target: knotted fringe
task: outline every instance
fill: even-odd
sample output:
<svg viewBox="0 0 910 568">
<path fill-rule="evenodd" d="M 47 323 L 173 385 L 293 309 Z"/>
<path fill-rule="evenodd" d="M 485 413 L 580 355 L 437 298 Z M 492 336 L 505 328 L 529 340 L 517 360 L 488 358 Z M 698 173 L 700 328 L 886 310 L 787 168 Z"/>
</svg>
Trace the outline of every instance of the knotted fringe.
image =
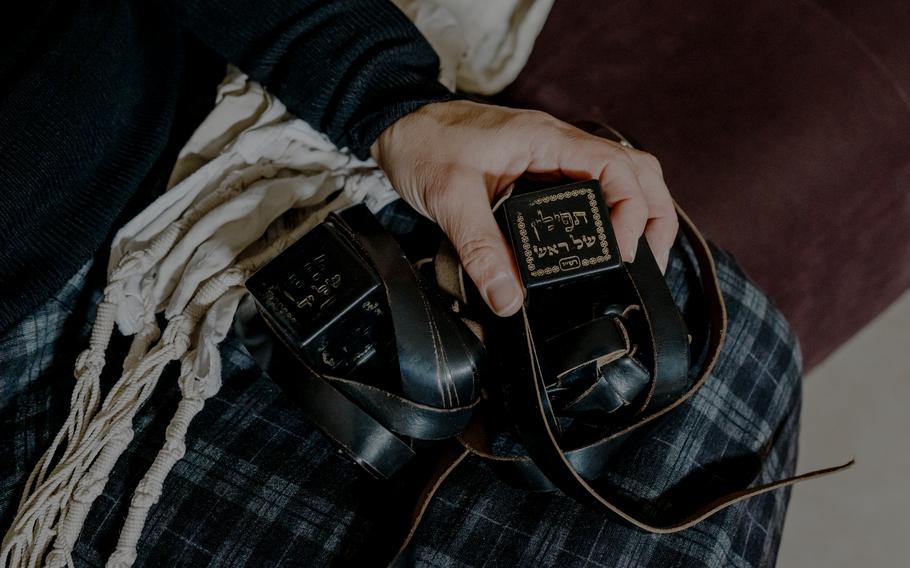
<svg viewBox="0 0 910 568">
<path fill-rule="evenodd" d="M 181 401 L 167 429 L 165 443 L 136 490 L 109 566 L 130 566 L 136 558 L 136 546 L 151 507 L 159 499 L 165 477 L 184 454 L 187 428 L 206 400 L 219 391 L 221 379 L 218 345 L 226 335 L 242 294 L 245 279 L 333 210 L 363 200 L 375 211 L 391 201 L 395 194 L 373 162 L 362 162 L 341 151 L 306 124 L 287 115 L 283 105 L 233 69 L 220 88 L 216 107 L 184 148 L 172 176 L 173 188 L 121 229 L 114 241 L 108 279 L 87 349 L 78 356 L 68 418 L 28 478 L 16 515 L 0 546 L 0 567 L 73 566 L 72 551 L 93 501 L 102 493 L 114 466 L 133 438 L 133 419 L 153 391 L 167 364 L 179 360 Z M 437 49 L 441 62 L 440 81 L 449 88 L 488 93 L 501 89 L 519 74 L 553 1 L 467 0 L 456 8 L 433 0 L 394 0 Z M 119 379 L 102 399 L 100 379 L 115 323 L 125 335 L 134 335 Z M 163 310 L 168 324 L 160 331 L 155 315 Z"/>
<path fill-rule="evenodd" d="M 222 385 L 218 344 L 224 339 L 242 295 L 245 279 L 332 211 L 363 197 L 363 188 L 356 187 L 378 174 L 365 168 L 361 173 L 335 172 L 335 177 L 309 172 L 310 187 L 291 204 L 304 213 L 290 212 L 267 226 L 271 229 L 249 236 L 250 243 L 242 245 L 245 256 L 205 280 L 182 311 L 170 317 L 162 332 L 154 316 L 161 306 L 151 299 L 155 270 L 205 216 L 244 198 L 248 189 L 237 183 L 244 176 L 228 176 L 220 188 L 198 199 L 198 203 L 158 234 L 146 248 L 125 254 L 112 271 L 96 316 L 88 348 L 79 355 L 75 367 L 75 384 L 68 418 L 28 479 L 15 518 L 1 545 L 0 565 L 32 568 L 43 561 L 49 567 L 73 566 L 72 551 L 92 504 L 103 490 L 116 463 L 133 438 L 133 419 L 155 388 L 167 364 L 180 360 L 179 386 L 182 397 L 166 431 L 165 443 L 136 489 L 115 550 L 106 565 L 113 567 L 131 566 L 136 559 L 136 547 L 150 509 L 160 497 L 165 477 L 185 453 L 185 438 L 190 422 Z M 123 373 L 101 402 L 100 378 L 114 328 L 117 304 L 123 300 L 126 281 L 145 276 L 141 323 L 123 363 Z M 279 168 L 261 163 L 254 165 L 260 179 L 273 177 Z"/>
</svg>

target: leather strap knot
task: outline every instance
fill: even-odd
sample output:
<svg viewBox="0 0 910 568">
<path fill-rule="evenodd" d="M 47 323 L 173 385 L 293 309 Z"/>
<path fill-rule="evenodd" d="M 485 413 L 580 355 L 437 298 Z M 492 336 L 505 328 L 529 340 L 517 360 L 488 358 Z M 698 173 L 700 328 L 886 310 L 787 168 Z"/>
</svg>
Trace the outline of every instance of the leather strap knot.
<svg viewBox="0 0 910 568">
<path fill-rule="evenodd" d="M 486 318 L 482 334 L 474 334 L 427 287 L 395 243 L 364 208 L 355 207 L 328 219 L 323 228 L 336 233 L 381 279 L 387 304 L 364 299 L 361 308 L 388 312 L 394 334 L 397 368 L 389 377 L 326 372 L 305 347 L 312 337 L 300 337 L 294 307 L 313 305 L 312 298 L 281 287 L 288 282 L 303 290 L 314 274 L 298 274 L 297 267 L 310 266 L 327 290 L 344 279 L 327 278 L 322 264 L 293 256 L 295 250 L 305 251 L 304 238 L 259 272 L 246 281 L 262 317 L 241 318 L 236 329 L 253 356 L 301 407 L 315 424 L 363 467 L 378 477 L 404 476 L 404 491 L 384 500 L 390 520 L 370 547 L 370 564 L 395 558 L 405 549 L 431 498 L 456 466 L 470 454 L 485 460 L 505 481 L 529 490 L 559 490 L 593 506 L 608 510 L 644 530 L 660 533 L 684 530 L 734 502 L 810 477 L 837 471 L 842 466 L 735 492 L 675 519 L 656 521 L 628 508 L 628 499 L 597 483 L 632 432 L 651 425 L 687 400 L 709 377 L 725 340 L 726 311 L 709 246 L 683 211 L 677 207 L 683 234 L 694 250 L 706 313 L 701 342 L 691 348 L 702 355 L 699 368 L 690 370 L 689 334 L 645 239 L 641 239 L 635 261 L 596 270 L 577 292 L 548 265 L 521 311 L 510 319 Z M 434 267 L 438 284 L 454 298 L 459 318 L 480 319 L 457 261 L 450 246 L 444 245 Z M 506 453 L 495 450 L 494 439 L 516 432 L 520 446 Z M 481 368 L 483 336 L 499 365 Z M 605 254 L 597 259 L 566 258 L 565 267 L 571 270 L 611 256 Z M 565 301 L 557 315 L 545 315 L 548 300 Z M 609 285 L 591 286 L 594 277 L 604 276 Z M 279 297 L 291 297 L 293 304 L 277 302 Z M 309 241 L 310 249 L 319 250 L 319 242 Z"/>
</svg>

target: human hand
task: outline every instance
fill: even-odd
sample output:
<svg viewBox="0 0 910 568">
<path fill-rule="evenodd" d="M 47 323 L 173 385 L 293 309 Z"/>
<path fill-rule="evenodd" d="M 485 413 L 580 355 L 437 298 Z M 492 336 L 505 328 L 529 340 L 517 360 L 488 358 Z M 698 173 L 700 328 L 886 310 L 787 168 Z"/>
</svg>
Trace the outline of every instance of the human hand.
<svg viewBox="0 0 910 568">
<path fill-rule="evenodd" d="M 634 259 L 639 237 L 644 234 L 663 271 L 679 225 L 674 206 L 657 160 L 651 155 L 584 132 L 545 113 L 460 101 L 432 103 L 402 118 L 386 129 L 371 147 L 371 153 L 401 196 L 417 211 L 437 222 L 453 243 L 465 269 L 492 310 L 503 317 L 517 312 L 524 299 L 514 257 L 492 214 L 491 205 L 517 178 L 525 174 L 547 177 L 600 180 L 621 254 L 625 262 Z"/>
</svg>

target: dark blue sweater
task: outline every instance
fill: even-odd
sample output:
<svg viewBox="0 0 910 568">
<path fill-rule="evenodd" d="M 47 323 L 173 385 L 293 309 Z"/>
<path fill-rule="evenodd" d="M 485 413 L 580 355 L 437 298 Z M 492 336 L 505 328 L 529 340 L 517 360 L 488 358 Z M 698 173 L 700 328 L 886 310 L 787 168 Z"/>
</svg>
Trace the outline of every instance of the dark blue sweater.
<svg viewBox="0 0 910 568">
<path fill-rule="evenodd" d="M 98 0 L 30 1 L 7 19 L 7 31 L 0 35 L 0 285 L 0 332 L 41 304 L 98 251 L 119 222 L 145 204 L 163 189 L 179 149 L 214 103 L 214 91 L 230 61 L 277 95 L 292 112 L 329 135 L 339 146 L 349 146 L 358 156 L 367 157 L 370 145 L 386 126 L 422 105 L 451 97 L 437 81 L 438 57 L 417 30 L 389 0 Z"/>
</svg>

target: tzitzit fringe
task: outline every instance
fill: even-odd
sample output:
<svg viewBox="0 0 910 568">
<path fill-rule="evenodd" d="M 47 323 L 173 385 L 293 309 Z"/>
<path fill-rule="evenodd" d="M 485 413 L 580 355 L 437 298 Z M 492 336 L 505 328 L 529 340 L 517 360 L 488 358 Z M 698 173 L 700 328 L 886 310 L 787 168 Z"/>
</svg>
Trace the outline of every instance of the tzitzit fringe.
<svg viewBox="0 0 910 568">
<path fill-rule="evenodd" d="M 328 212 L 365 197 L 355 190 L 327 201 L 328 194 L 318 190 L 295 203 L 300 223 L 287 223 L 285 230 L 264 230 L 266 236 L 238 253 L 232 266 L 224 266 L 197 287 L 191 278 L 187 289 L 196 291 L 183 309 L 167 308 L 168 323 L 163 331 L 157 326 L 155 312 L 172 300 L 180 307 L 185 290 L 165 292 L 165 298 L 154 301 L 151 286 L 142 286 L 142 304 L 138 319 L 124 326 L 117 309 L 125 304 L 129 284 L 134 292 L 137 277 L 154 279 L 157 267 L 199 221 L 222 204 L 242 198 L 244 192 L 268 164 L 260 161 L 249 171 L 234 172 L 169 224 L 143 248 L 124 254 L 110 271 L 87 348 L 77 359 L 69 415 L 50 446 L 29 476 L 15 518 L 0 547 L 0 567 L 72 566 L 72 551 L 93 501 L 102 493 L 113 467 L 133 438 L 133 419 L 155 388 L 167 364 L 180 360 L 179 387 L 183 396 L 166 432 L 166 441 L 134 494 L 119 540 L 107 566 L 130 566 L 135 560 L 137 542 L 151 507 L 159 498 L 166 475 L 185 452 L 185 437 L 191 420 L 222 385 L 217 347 L 227 330 L 218 330 L 204 338 L 208 317 L 223 311 L 233 314 L 243 293 L 244 279 L 314 225 Z M 552 5 L 552 0 L 535 0 L 530 10 L 525 3 L 466 0 L 451 6 L 419 0 L 394 0 L 436 48 L 441 60 L 440 82 L 452 88 L 492 94 L 509 83 L 520 71 Z M 238 160 L 270 140 L 273 144 L 288 135 L 291 145 L 301 141 L 298 166 L 286 165 L 295 175 L 314 176 L 324 173 L 347 189 L 373 176 L 372 187 L 378 187 L 376 165 L 352 162 L 303 123 L 286 119 L 283 106 L 233 69 L 220 89 L 216 110 L 206 120 L 215 136 L 197 140 L 194 149 L 204 157 L 236 128 L 248 122 L 249 147 L 235 141 Z M 103 399 L 99 381 L 115 323 L 134 337 L 118 380 Z M 192 362 L 202 349 L 209 355 L 209 373 L 196 373 Z"/>
<path fill-rule="evenodd" d="M 91 506 L 103 490 L 114 466 L 133 438 L 133 420 L 156 386 L 166 366 L 173 361 L 182 362 L 178 383 L 182 397 L 166 431 L 165 443 L 135 491 L 116 547 L 106 566 L 113 568 L 130 567 L 136 558 L 136 547 L 148 514 L 161 495 L 164 479 L 184 454 L 187 429 L 208 398 L 217 393 L 221 385 L 219 357 L 211 357 L 212 370 L 201 378 L 194 373 L 192 362 L 198 348 L 200 323 L 212 309 L 229 309 L 233 315 L 244 292 L 243 284 L 248 276 L 295 241 L 331 209 L 346 204 L 344 199 L 335 199 L 288 232 L 278 233 L 270 243 L 257 242 L 246 249 L 254 252 L 204 281 L 182 313 L 170 318 L 162 333 L 155 320 L 156 307 L 146 293 L 143 324 L 131 343 L 121 375 L 102 401 L 99 381 L 114 328 L 117 301 L 122 298 L 125 281 L 156 266 L 198 220 L 223 203 L 241 194 L 244 188 L 232 177 L 233 183 L 225 183 L 206 196 L 154 238 L 147 248 L 125 254 L 109 275 L 92 330 L 89 347 L 80 354 L 75 365 L 75 382 L 68 418 L 28 478 L 15 518 L 1 545 L 0 567 L 31 568 L 43 563 L 49 567 L 73 566 L 72 551 Z"/>
</svg>

